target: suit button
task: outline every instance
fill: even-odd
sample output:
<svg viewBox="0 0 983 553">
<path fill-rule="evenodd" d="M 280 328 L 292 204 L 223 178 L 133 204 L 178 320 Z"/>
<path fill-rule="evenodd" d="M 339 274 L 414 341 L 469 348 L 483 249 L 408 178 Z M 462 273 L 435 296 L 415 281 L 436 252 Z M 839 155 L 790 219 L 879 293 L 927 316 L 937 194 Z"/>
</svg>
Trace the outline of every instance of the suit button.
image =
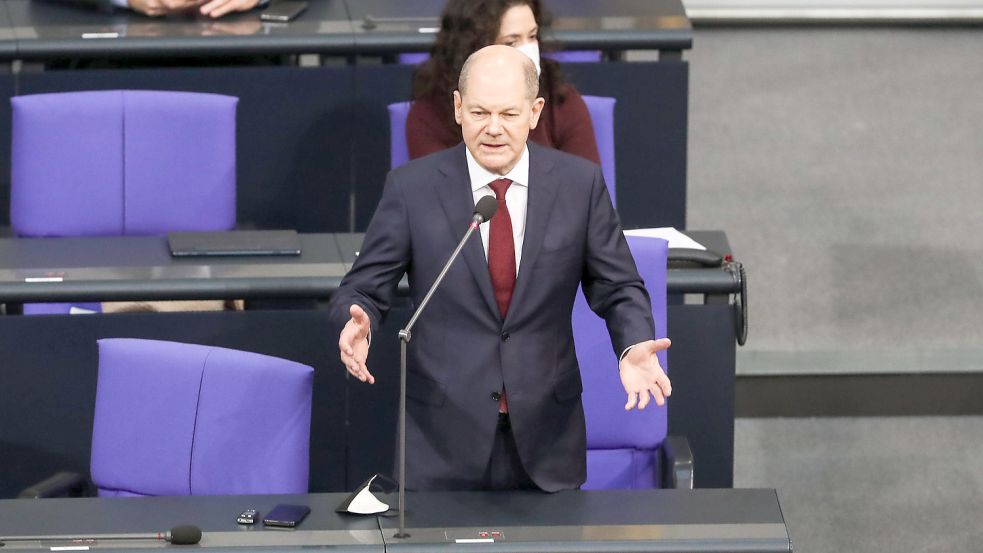
<svg viewBox="0 0 983 553">
<path fill-rule="evenodd" d="M 503 332 L 501 335 L 501 339 L 503 342 L 508 341 L 510 337 L 510 333 L 508 332 Z"/>
<path fill-rule="evenodd" d="M 499 401 L 502 397 L 500 392 L 499 391 L 495 391 L 490 394 L 491 399 L 495 401 Z"/>
</svg>

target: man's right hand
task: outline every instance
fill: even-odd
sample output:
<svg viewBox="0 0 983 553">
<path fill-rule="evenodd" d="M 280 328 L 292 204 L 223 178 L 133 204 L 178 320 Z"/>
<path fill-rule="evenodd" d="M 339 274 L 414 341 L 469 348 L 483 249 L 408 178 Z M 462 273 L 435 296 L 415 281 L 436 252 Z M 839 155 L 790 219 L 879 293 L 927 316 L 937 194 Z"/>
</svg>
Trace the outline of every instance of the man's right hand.
<svg viewBox="0 0 983 553">
<path fill-rule="evenodd" d="M 363 382 L 371 384 L 375 382 L 374 376 L 367 370 L 366 363 L 369 347 L 370 320 L 364 310 L 358 305 L 351 305 L 350 310 L 351 318 L 346 324 L 340 335 L 339 343 L 340 357 L 348 372 Z"/>
</svg>

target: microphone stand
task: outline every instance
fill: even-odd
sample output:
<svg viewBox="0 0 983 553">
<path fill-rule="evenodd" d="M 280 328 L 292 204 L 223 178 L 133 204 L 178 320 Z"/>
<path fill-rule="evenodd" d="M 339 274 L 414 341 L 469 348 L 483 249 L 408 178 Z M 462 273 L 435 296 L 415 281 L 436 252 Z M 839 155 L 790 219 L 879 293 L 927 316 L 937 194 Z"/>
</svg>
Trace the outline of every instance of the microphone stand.
<svg viewBox="0 0 983 553">
<path fill-rule="evenodd" d="M 398 334 L 400 342 L 400 387 L 398 433 L 399 460 L 398 495 L 399 529 L 393 537 L 400 539 L 408 538 L 409 534 L 405 531 L 405 463 L 406 441 L 405 428 L 406 420 L 407 346 L 411 339 L 411 330 L 417 320 L 449 270 L 452 264 L 463 248 L 467 240 L 485 219 L 479 212 L 473 216 L 467 231 L 446 263 L 422 301 L 406 325 Z"/>
</svg>

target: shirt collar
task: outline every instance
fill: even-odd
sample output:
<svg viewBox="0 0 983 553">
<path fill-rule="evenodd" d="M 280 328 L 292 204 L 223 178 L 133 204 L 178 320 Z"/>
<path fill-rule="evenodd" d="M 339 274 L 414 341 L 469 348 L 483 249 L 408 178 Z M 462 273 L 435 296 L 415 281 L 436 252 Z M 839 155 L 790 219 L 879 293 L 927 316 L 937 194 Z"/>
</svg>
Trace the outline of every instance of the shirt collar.
<svg viewBox="0 0 983 553">
<path fill-rule="evenodd" d="M 465 149 L 469 175 L 471 182 L 471 188 L 473 192 L 488 185 L 495 180 L 501 178 L 506 178 L 510 180 L 515 184 L 528 187 L 529 177 L 529 158 L 528 147 L 524 146 L 523 152 L 515 166 L 505 175 L 500 175 L 490 172 L 479 164 L 467 148 Z"/>
</svg>

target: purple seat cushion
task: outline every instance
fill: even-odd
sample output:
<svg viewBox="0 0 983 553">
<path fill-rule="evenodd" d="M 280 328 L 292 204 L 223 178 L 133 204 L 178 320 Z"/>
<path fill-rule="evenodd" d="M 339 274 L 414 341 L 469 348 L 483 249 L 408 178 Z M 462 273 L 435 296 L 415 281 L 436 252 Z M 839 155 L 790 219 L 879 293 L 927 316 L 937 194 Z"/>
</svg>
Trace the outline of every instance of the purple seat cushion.
<svg viewBox="0 0 983 553">
<path fill-rule="evenodd" d="M 91 461 L 92 479 L 102 495 L 201 495 L 267 493 L 307 493 L 312 368 L 278 358 L 221 348 L 161 341 L 130 339 L 99 339 L 99 369 Z"/>
<path fill-rule="evenodd" d="M 308 490 L 309 444 L 313 375 L 313 370 L 305 365 L 271 357 L 227 349 L 211 348 L 202 383 L 191 467 L 191 489 L 193 495 L 304 493 Z"/>
<path fill-rule="evenodd" d="M 630 448 L 609 450 L 591 450 L 587 457 L 587 468 L 588 478 L 581 489 L 645 489 L 660 488 L 660 483 L 658 477 L 661 472 L 661 462 L 660 447 L 653 450 L 638 450 Z"/>
<path fill-rule="evenodd" d="M 613 350 L 604 322 L 589 309 L 582 295 L 578 294 L 573 311 L 573 327 L 576 351 L 583 381 L 583 400 L 587 425 L 588 471 L 586 488 L 608 487 L 602 484 L 611 480 L 610 469 L 598 468 L 615 466 L 643 471 L 657 463 L 658 451 L 667 433 L 666 407 L 658 408 L 653 402 L 644 410 L 624 411 L 624 405 L 627 398 L 618 375 L 618 359 Z M 627 240 L 640 274 L 651 297 L 657 337 L 666 337 L 666 261 L 668 249 L 666 240 L 628 236 Z M 635 474 L 632 479 L 635 483 L 653 480 L 656 475 Z M 660 352 L 659 358 L 663 368 L 668 369 L 665 352 Z"/>
<path fill-rule="evenodd" d="M 23 236 L 52 236 L 162 234 L 172 231 L 227 230 L 235 226 L 235 112 L 238 98 L 210 94 L 171 92 L 113 90 L 29 95 L 12 98 L 11 223 L 15 234 Z"/>
<path fill-rule="evenodd" d="M 404 164 L 409 161 L 409 157 L 406 128 L 406 121 L 411 106 L 411 102 L 401 102 L 388 105 L 388 110 L 390 125 L 391 168 L 395 168 Z"/>
<path fill-rule="evenodd" d="M 616 167 L 614 121 L 615 98 L 585 95 L 583 97 L 591 119 L 600 161 L 603 177 L 613 204 L 617 206 L 616 195 Z"/>
<path fill-rule="evenodd" d="M 117 235 L 124 233 L 123 209 L 124 191 L 123 169 L 124 165 L 122 92 L 79 92 L 69 94 L 41 94 L 12 97 L 11 203 L 11 224 L 15 233 L 22 236 Z"/>
<path fill-rule="evenodd" d="M 125 131 L 125 160 L 124 177 L 126 200 L 124 223 L 126 234 L 144 235 L 163 234 L 173 231 L 216 231 L 232 229 L 235 225 L 236 148 L 235 135 L 237 98 L 213 94 L 146 91 L 124 91 Z"/>
<path fill-rule="evenodd" d="M 101 303 L 36 303 L 32 304 L 23 304 L 23 315 L 30 315 L 59 314 L 66 314 L 70 313 L 72 307 L 75 307 L 98 313 L 102 312 Z"/>
</svg>

